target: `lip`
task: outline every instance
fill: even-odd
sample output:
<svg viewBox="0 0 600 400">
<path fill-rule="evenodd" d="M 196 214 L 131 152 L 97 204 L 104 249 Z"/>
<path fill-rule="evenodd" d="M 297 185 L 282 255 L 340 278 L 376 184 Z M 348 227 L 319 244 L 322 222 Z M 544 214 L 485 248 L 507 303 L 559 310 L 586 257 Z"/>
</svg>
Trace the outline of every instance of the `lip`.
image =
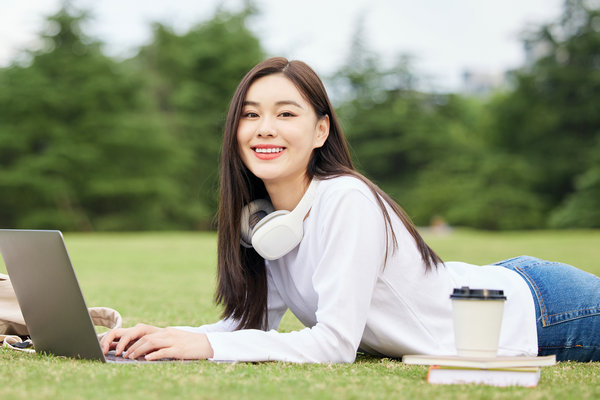
<svg viewBox="0 0 600 400">
<path fill-rule="evenodd" d="M 285 146 L 281 146 L 269 144 L 260 144 L 251 146 L 253 153 L 258 159 L 263 160 L 272 160 L 277 158 L 281 156 L 286 150 Z M 273 151 L 276 149 L 280 149 L 280 151 Z"/>
</svg>

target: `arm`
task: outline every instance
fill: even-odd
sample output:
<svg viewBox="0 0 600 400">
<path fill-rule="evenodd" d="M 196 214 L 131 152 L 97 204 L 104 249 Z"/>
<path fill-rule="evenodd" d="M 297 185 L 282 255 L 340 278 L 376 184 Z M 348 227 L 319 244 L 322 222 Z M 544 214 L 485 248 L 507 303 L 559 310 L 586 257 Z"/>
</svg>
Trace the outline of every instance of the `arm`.
<svg viewBox="0 0 600 400">
<path fill-rule="evenodd" d="M 346 191 L 335 191 L 322 198 L 319 212 L 312 215 L 319 219 L 318 248 L 320 252 L 317 265 L 313 268 L 312 283 L 318 297 L 317 322 L 315 326 L 295 332 L 283 333 L 272 331 L 243 330 L 229 333 L 208 333 L 207 336 L 214 350 L 214 359 L 248 361 L 276 360 L 298 362 L 352 362 L 359 346 L 366 322 L 377 275 L 382 266 L 385 252 L 385 227 L 382 214 L 374 199 L 357 188 Z"/>
<path fill-rule="evenodd" d="M 134 359 L 145 355 L 147 360 L 154 360 L 162 358 L 204 359 L 213 357 L 213 350 L 208 341 L 205 333 L 212 332 L 231 332 L 237 329 L 238 323 L 232 319 L 224 319 L 215 323 L 203 325 L 199 327 L 181 326 L 166 328 L 160 328 L 143 324 L 139 324 L 132 328 L 112 330 L 106 334 L 101 343 L 103 351 L 107 353 L 110 349 L 114 349 L 116 354 L 120 355 L 125 352 L 124 356 Z M 273 284 L 271 275 L 267 274 L 269 292 L 268 296 L 269 328 L 273 330 L 277 328 L 287 308 Z"/>
</svg>

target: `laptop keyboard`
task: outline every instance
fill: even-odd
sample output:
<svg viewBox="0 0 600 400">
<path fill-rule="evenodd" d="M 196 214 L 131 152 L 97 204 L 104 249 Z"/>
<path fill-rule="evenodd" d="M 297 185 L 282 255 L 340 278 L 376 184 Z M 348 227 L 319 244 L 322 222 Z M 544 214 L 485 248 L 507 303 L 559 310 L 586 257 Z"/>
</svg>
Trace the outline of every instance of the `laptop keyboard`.
<svg viewBox="0 0 600 400">
<path fill-rule="evenodd" d="M 168 362 L 193 362 L 196 360 L 184 360 L 167 358 L 154 361 L 148 361 L 142 357 L 135 359 L 131 359 L 120 356 L 115 355 L 114 350 L 110 350 L 105 356 L 106 361 L 110 363 L 145 363 Z"/>
<path fill-rule="evenodd" d="M 114 351 L 115 350 L 110 350 L 105 356 L 105 358 L 107 362 L 120 363 L 132 363 L 151 362 L 146 360 L 144 358 L 132 359 L 126 358 L 121 356 L 117 356 Z"/>
</svg>

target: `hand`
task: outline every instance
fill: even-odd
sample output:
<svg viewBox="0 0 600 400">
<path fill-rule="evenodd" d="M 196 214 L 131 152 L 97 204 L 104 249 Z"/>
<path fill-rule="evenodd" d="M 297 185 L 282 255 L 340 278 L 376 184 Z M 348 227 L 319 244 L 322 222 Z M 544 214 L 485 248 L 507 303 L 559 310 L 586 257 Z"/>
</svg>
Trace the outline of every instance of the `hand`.
<svg viewBox="0 0 600 400">
<path fill-rule="evenodd" d="M 131 359 L 143 357 L 147 360 L 156 360 L 164 358 L 187 359 L 203 359 L 212 358 L 214 354 L 206 335 L 188 332 L 180 329 L 172 328 L 159 328 L 149 325 L 139 324 L 132 328 L 124 329 L 115 329 L 108 332 L 102 339 L 101 344 L 104 354 L 114 347 L 116 355 L 121 355 L 126 348 L 124 356 Z"/>
<path fill-rule="evenodd" d="M 110 350 L 114 349 L 117 356 L 122 355 L 122 352 L 142 337 L 151 333 L 158 331 L 160 328 L 144 324 L 139 324 L 132 328 L 119 328 L 110 330 L 104 334 L 101 340 L 101 347 L 104 354 L 105 354 Z"/>
</svg>

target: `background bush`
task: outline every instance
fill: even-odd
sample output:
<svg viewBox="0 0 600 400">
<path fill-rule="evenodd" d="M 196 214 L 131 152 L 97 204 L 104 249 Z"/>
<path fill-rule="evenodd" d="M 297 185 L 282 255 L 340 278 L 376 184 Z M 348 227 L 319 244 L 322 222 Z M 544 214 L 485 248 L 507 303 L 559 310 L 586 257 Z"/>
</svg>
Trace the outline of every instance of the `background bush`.
<svg viewBox="0 0 600 400">
<path fill-rule="evenodd" d="M 67 5 L 49 19 L 41 35 L 46 47 L 0 70 L 0 223 L 1 227 L 105 230 L 213 229 L 217 203 L 220 142 L 228 104 L 237 84 L 246 71 L 267 56 L 255 34 L 245 26 L 255 11 L 250 1 L 247 9 L 233 13 L 220 8 L 213 16 L 180 35 L 164 24 L 154 24 L 152 41 L 129 60 L 117 60 L 103 54 L 101 43 L 81 30 L 88 15 Z M 359 26 L 345 65 L 332 76 L 324 77 L 348 137 L 357 167 L 393 196 L 421 226 L 439 217 L 451 224 L 488 229 L 600 227 L 600 12 L 593 2 L 566 0 L 561 18 L 525 33 L 523 41 L 540 56 L 533 62 L 509 73 L 510 83 L 486 98 L 424 91 L 408 57 L 399 55 L 396 64 L 384 66 L 379 56 L 363 46 Z"/>
</svg>

